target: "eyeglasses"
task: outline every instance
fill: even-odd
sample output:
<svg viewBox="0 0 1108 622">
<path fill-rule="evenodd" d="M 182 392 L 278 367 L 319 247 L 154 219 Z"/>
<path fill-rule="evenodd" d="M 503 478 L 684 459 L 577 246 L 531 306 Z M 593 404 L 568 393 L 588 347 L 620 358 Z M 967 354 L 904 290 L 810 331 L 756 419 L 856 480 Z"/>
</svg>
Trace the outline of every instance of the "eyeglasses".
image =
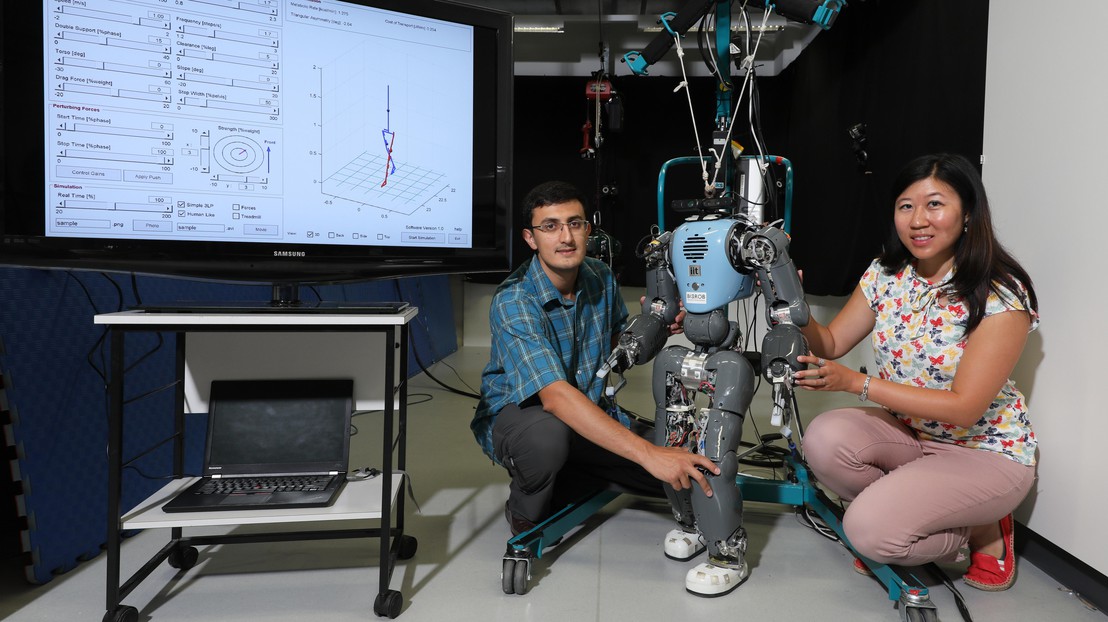
<svg viewBox="0 0 1108 622">
<path fill-rule="evenodd" d="M 563 227 L 567 227 L 572 234 L 576 234 L 585 231 L 590 223 L 586 220 L 582 219 L 573 219 L 567 222 L 549 221 L 545 221 L 537 225 L 530 226 L 531 229 L 540 231 L 547 234 L 552 234 L 559 233 Z"/>
</svg>

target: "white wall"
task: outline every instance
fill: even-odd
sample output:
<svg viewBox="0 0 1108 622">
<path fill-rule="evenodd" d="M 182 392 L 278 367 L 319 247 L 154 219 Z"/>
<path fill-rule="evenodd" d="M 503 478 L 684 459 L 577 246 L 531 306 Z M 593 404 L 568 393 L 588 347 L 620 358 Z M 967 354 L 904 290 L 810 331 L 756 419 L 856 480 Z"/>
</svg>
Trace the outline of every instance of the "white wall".
<svg viewBox="0 0 1108 622">
<path fill-rule="evenodd" d="M 1108 206 L 1103 185 L 1108 176 L 1108 79 L 1103 68 L 1108 49 L 1103 30 L 1108 20 L 1108 1 L 1080 0 L 1049 6 L 1032 0 L 1009 0 L 991 4 L 988 37 L 983 172 L 1000 238 L 1029 271 L 1039 296 L 1042 325 L 1030 340 L 1013 378 L 1026 394 L 1040 446 L 1039 479 L 1036 489 L 1016 517 L 1036 532 L 1104 574 L 1108 574 L 1108 546 L 1104 546 L 1102 524 L 1108 509 L 1104 480 L 1108 467 L 1104 428 L 1108 418 L 1105 405 L 1108 340 L 1102 320 L 1108 300 L 1103 264 L 1108 255 Z M 956 97 L 957 93 L 930 93 L 923 84 L 916 96 Z"/>
</svg>

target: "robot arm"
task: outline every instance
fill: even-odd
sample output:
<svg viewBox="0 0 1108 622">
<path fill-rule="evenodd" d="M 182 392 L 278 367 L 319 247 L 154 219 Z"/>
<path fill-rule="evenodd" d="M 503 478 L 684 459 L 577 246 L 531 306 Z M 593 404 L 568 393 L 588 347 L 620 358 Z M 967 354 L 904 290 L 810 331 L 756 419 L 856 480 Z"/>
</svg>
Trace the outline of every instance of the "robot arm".
<svg viewBox="0 0 1108 622">
<path fill-rule="evenodd" d="M 789 241 L 786 233 L 777 227 L 763 226 L 746 230 L 732 239 L 730 248 L 732 265 L 738 270 L 744 272 L 756 272 L 766 303 L 767 320 L 772 328 L 780 324 L 791 324 L 801 327 L 808 325 L 809 309 L 804 299 L 804 294 L 796 268 L 788 252 Z"/>
<path fill-rule="evenodd" d="M 705 16 L 716 0 L 686 0 L 676 13 L 668 13 L 661 18 L 665 27 L 641 52 L 630 52 L 624 55 L 623 59 L 636 75 L 646 75 L 648 67 L 662 58 L 674 44 L 674 33 L 682 35 Z"/>
<path fill-rule="evenodd" d="M 791 410 L 790 398 L 792 375 L 808 366 L 798 361 L 796 357 L 809 353 L 809 346 L 800 328 L 808 324 L 810 314 L 796 268 L 788 253 L 788 237 L 783 231 L 774 227 L 765 226 L 759 229 L 750 229 L 733 239 L 731 249 L 732 261 L 737 270 L 747 270 L 756 272 L 766 303 L 766 311 L 769 328 L 762 342 L 761 364 L 763 376 L 772 384 L 774 407 L 770 423 L 781 426 L 784 412 Z"/>
<path fill-rule="evenodd" d="M 668 255 L 672 234 L 667 231 L 648 241 L 640 256 L 647 264 L 646 292 L 640 315 L 634 316 L 619 337 L 613 351 L 597 373 L 597 377 L 604 378 L 611 370 L 619 373 L 633 365 L 644 364 L 653 359 L 664 346 L 669 334 L 669 327 L 675 320 L 680 311 L 678 288 L 673 277 Z"/>
<path fill-rule="evenodd" d="M 647 75 L 649 67 L 659 61 L 674 44 L 674 37 L 685 34 L 689 29 L 704 17 L 718 0 L 686 0 L 676 12 L 665 13 L 662 17 L 663 29 L 641 52 L 635 51 L 626 53 L 622 59 L 635 75 Z M 749 7 L 769 7 L 782 17 L 807 24 L 813 24 L 826 31 L 832 26 L 840 11 L 847 4 L 846 0 L 750 0 Z"/>
</svg>

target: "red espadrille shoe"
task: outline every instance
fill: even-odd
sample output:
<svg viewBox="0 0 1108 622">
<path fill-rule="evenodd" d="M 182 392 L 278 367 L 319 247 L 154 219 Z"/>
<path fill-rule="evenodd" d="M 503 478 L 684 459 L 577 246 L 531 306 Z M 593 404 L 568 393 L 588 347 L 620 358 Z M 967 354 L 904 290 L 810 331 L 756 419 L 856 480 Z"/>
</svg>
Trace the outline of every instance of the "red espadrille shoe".
<svg viewBox="0 0 1108 622">
<path fill-rule="evenodd" d="M 1016 557 L 1014 549 L 1014 517 L 1010 514 L 1000 520 L 1000 526 L 1004 548 L 1004 559 L 998 559 L 990 555 L 975 552 L 971 552 L 971 563 L 963 579 L 967 585 L 985 591 L 1002 591 L 1008 589 L 1014 583 L 1016 572 Z"/>
<path fill-rule="evenodd" d="M 854 557 L 853 562 L 853 567 L 854 571 L 862 575 L 871 577 L 875 575 L 862 560 L 858 557 Z"/>
</svg>

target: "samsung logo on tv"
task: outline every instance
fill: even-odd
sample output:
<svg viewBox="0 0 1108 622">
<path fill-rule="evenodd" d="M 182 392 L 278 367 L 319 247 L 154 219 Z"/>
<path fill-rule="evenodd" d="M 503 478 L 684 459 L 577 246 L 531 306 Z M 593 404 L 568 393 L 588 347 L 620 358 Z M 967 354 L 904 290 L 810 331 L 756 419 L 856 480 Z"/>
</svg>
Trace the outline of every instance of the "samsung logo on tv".
<svg viewBox="0 0 1108 622">
<path fill-rule="evenodd" d="M 277 250 L 272 252 L 275 257 L 306 257 L 306 251 L 287 251 Z"/>
</svg>

